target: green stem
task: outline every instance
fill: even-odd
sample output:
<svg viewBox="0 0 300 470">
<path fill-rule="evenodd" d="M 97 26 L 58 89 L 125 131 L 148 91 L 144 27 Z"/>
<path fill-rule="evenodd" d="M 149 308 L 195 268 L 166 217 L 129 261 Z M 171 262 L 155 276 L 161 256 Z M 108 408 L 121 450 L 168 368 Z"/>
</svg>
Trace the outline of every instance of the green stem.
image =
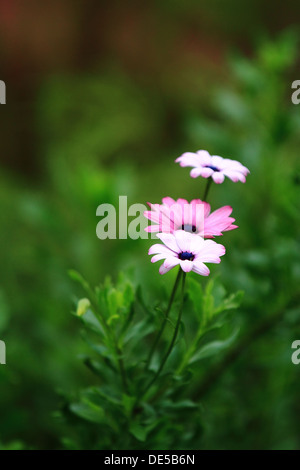
<svg viewBox="0 0 300 470">
<path fill-rule="evenodd" d="M 144 390 L 137 399 L 136 402 L 135 406 L 136 406 L 138 402 L 139 402 L 152 386 L 156 381 L 160 375 L 163 369 L 165 364 L 171 353 L 175 344 L 178 334 L 183 310 L 184 298 L 184 293 L 186 273 L 184 271 L 183 273 L 182 282 L 181 299 L 181 303 L 179 312 L 175 329 L 171 342 L 167 351 L 164 357 L 163 358 L 159 368 L 153 378 Z"/>
<path fill-rule="evenodd" d="M 212 183 L 212 179 L 210 176 L 207 181 L 207 182 L 204 193 L 202 200 L 205 201 L 206 201 L 206 199 L 208 195 L 209 190 Z"/>
<path fill-rule="evenodd" d="M 156 337 L 151 349 L 145 366 L 145 370 L 148 369 L 152 359 L 154 353 L 158 343 L 164 331 L 169 315 L 172 306 L 176 293 L 180 279 L 182 272 L 183 272 L 180 266 L 178 272 L 173 288 L 169 301 L 167 309 L 160 329 Z"/>
</svg>

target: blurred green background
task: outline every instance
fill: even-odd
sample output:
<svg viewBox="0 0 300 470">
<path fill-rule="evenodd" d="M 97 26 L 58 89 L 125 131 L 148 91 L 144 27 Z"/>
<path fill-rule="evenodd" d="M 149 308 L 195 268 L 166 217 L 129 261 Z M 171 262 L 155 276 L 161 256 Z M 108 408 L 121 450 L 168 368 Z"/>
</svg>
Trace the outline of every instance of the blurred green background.
<svg viewBox="0 0 300 470">
<path fill-rule="evenodd" d="M 7 345 L 7 366 L 0 366 L 0 447 L 5 448 L 59 448 L 62 433 L 54 412 L 60 407 L 60 393 L 79 389 L 93 380 L 77 357 L 85 348 L 71 313 L 77 288 L 68 277 L 68 269 L 76 269 L 93 284 L 99 283 L 108 272 L 113 276 L 127 267 L 134 267 L 137 276 L 151 292 L 160 281 L 170 288 L 174 275 L 161 278 L 147 256 L 150 240 L 99 240 L 96 236 L 96 208 L 103 203 L 118 204 L 118 195 L 128 195 L 128 203 L 159 202 L 162 196 L 193 198 L 203 195 L 204 181 L 189 178 L 188 171 L 172 163 L 182 152 L 201 149 L 240 161 L 252 171 L 245 185 L 227 182 L 212 188 L 209 198 L 213 209 L 230 204 L 240 229 L 223 235 L 227 253 L 220 266 L 220 278 L 228 290 L 244 289 L 245 297 L 240 313 L 242 326 L 239 343 L 232 355 L 202 362 L 200 373 L 219 367 L 217 377 L 208 379 L 208 387 L 203 399 L 203 431 L 199 437 L 199 449 L 300 449 L 300 367 L 291 363 L 291 343 L 300 337 L 300 214 L 300 162 L 300 108 L 291 103 L 291 82 L 299 78 L 299 7 L 296 0 L 286 0 L 284 11 L 280 1 L 270 2 L 229 0 L 128 2 L 114 1 L 2 0 L 0 4 L 0 77 L 7 85 L 7 104 L 0 108 L 1 169 L 0 192 L 1 242 L 0 337 Z"/>
</svg>

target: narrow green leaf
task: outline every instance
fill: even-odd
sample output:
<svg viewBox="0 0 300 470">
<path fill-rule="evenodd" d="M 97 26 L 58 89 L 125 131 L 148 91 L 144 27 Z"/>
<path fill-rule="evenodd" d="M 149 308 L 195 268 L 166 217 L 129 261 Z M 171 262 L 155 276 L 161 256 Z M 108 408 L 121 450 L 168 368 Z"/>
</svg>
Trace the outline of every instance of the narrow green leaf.
<svg viewBox="0 0 300 470">
<path fill-rule="evenodd" d="M 191 364 L 202 359 L 210 357 L 219 353 L 231 346 L 235 340 L 238 335 L 239 331 L 239 328 L 236 328 L 233 332 L 227 339 L 223 340 L 213 341 L 201 347 L 198 350 L 192 357 L 189 362 L 189 364 Z"/>
</svg>

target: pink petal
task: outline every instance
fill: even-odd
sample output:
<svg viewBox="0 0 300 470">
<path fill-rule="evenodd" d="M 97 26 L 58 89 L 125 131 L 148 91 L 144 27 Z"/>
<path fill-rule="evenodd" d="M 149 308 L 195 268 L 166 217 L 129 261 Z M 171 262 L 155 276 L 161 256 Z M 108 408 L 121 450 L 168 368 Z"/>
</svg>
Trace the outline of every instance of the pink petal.
<svg viewBox="0 0 300 470">
<path fill-rule="evenodd" d="M 176 226 L 182 226 L 184 219 L 184 208 L 183 204 L 180 204 L 176 203 L 172 205 L 169 210 L 169 218 L 173 221 Z M 188 205 L 187 201 L 185 205 L 185 206 Z"/>
<path fill-rule="evenodd" d="M 170 207 L 177 202 L 172 198 L 170 197 L 164 197 L 162 200 L 163 204 L 168 205 L 166 206 Z"/>
<path fill-rule="evenodd" d="M 222 231 L 229 230 L 232 223 L 236 220 L 229 216 L 232 211 L 232 206 L 224 206 L 211 213 L 204 221 L 204 233 L 206 237 L 209 235 L 220 235 Z M 234 225 L 233 228 L 237 228 Z"/>
<path fill-rule="evenodd" d="M 194 199 L 189 203 L 194 207 L 198 205 L 199 204 L 203 205 L 204 209 L 204 217 L 207 217 L 210 212 L 210 205 L 207 203 L 209 202 L 201 201 L 201 199 Z"/>
<path fill-rule="evenodd" d="M 149 233 L 159 232 L 160 228 L 159 229 L 159 225 L 151 225 L 147 226 L 144 230 Z"/>
<path fill-rule="evenodd" d="M 184 207 L 184 206 L 189 204 L 189 203 L 186 199 L 180 198 L 178 199 L 177 199 L 176 203 L 179 204 Z"/>
<path fill-rule="evenodd" d="M 169 233 L 173 231 L 174 229 L 174 225 L 172 221 L 170 221 L 170 217 L 166 214 L 164 214 L 160 208 L 157 212 L 157 210 L 147 211 L 144 212 L 144 216 L 149 220 L 155 223 L 157 223 L 159 228 L 155 230 L 156 229 L 151 229 L 146 231 L 156 231 L 161 230 L 163 226 L 165 231 Z"/>
<path fill-rule="evenodd" d="M 230 226 L 222 230 L 225 231 L 229 231 L 233 230 L 237 228 L 239 228 L 239 226 L 232 224 Z"/>
</svg>

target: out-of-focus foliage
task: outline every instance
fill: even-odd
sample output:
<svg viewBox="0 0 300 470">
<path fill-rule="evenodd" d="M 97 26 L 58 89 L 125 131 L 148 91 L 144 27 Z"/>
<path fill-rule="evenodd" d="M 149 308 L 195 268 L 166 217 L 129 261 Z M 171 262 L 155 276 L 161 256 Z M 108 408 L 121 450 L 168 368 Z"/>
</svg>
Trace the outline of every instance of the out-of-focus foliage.
<svg viewBox="0 0 300 470">
<path fill-rule="evenodd" d="M 80 283 L 88 297 L 78 300 L 76 314 L 83 323 L 83 335 L 93 353 L 82 358 L 85 364 L 96 376 L 94 385 L 66 398 L 63 414 L 57 414 L 69 425 L 63 442 L 68 449 L 154 449 L 196 448 L 201 434 L 202 422 L 199 403 L 190 399 L 199 378 L 199 363 L 210 357 L 217 355 L 231 346 L 236 338 L 239 330 L 236 319 L 228 321 L 228 311 L 239 308 L 242 297 L 241 292 L 226 297 L 223 286 L 211 279 L 204 290 L 193 278 L 188 281 L 187 299 L 184 306 L 183 319 L 179 326 L 180 333 L 164 369 L 160 374 L 160 366 L 174 333 L 178 308 L 173 305 L 167 323 L 166 334 L 161 336 L 156 348 L 151 350 L 151 345 L 164 321 L 165 313 L 157 300 L 145 304 L 141 286 L 134 288 L 128 275 L 121 274 L 115 287 L 109 278 L 94 290 L 77 272 L 71 271 L 71 277 Z"/>
<path fill-rule="evenodd" d="M 252 448 L 295 449 L 300 446 L 299 403 L 299 368 L 291 363 L 291 343 L 300 337 L 299 287 L 300 283 L 300 221 L 299 108 L 291 103 L 291 85 L 298 44 L 293 34 L 283 33 L 276 41 L 265 41 L 258 46 L 256 56 L 251 59 L 235 54 L 228 58 L 228 66 L 220 78 L 211 70 L 196 70 L 191 90 L 182 90 L 174 78 L 166 76 L 167 91 L 159 91 L 147 84 L 137 83 L 113 67 L 104 73 L 100 70 L 90 75 L 53 77 L 42 86 L 37 100 L 36 118 L 40 139 L 38 143 L 41 157 L 46 163 L 43 175 L 29 187 L 23 178 L 2 172 L 0 185 L 1 253 L 0 337 L 7 344 L 7 366 L 0 366 L 1 407 L 0 438 L 5 447 L 24 445 L 35 448 L 58 448 L 64 435 L 64 445 L 89 447 L 95 431 L 90 427 L 84 443 L 82 433 L 87 429 L 83 421 L 71 434 L 54 412 L 66 401 L 64 397 L 77 398 L 79 390 L 94 386 L 94 377 L 77 356 L 89 354 L 89 349 L 79 334 L 78 324 L 69 313 L 78 297 L 77 290 L 67 274 L 69 268 L 81 272 L 91 285 L 101 284 L 108 273 L 116 279 L 119 271 L 129 266 L 134 268 L 133 280 L 138 278 L 148 302 L 169 294 L 174 274 L 161 277 L 146 255 L 150 240 L 98 240 L 96 236 L 96 208 L 101 202 L 117 204 L 119 195 L 128 195 L 128 203 L 158 202 L 162 194 L 174 197 L 202 197 L 204 181 L 190 179 L 187 171 L 172 163 L 183 151 L 204 148 L 213 153 L 239 160 L 252 171 L 245 185 L 228 182 L 212 188 L 209 199 L 213 209 L 230 203 L 239 229 L 224 235 L 222 242 L 228 251 L 219 267 L 221 283 L 228 292 L 245 291 L 242 307 L 238 314 L 239 332 L 228 346 L 236 353 L 230 357 L 222 347 L 217 355 L 209 357 L 209 350 L 195 348 L 195 353 L 204 356 L 195 369 L 193 401 L 200 405 L 197 413 L 192 412 L 190 419 L 194 434 L 190 437 L 188 428 L 177 443 L 178 448 Z M 163 428 L 147 446 L 173 445 L 172 439 L 167 440 L 169 429 Z M 181 416 L 172 410 L 169 426 L 177 426 Z M 203 280 L 204 289 L 208 288 L 207 281 Z M 206 375 L 216 369 L 215 376 Z M 189 312 L 185 311 L 187 325 Z"/>
</svg>

